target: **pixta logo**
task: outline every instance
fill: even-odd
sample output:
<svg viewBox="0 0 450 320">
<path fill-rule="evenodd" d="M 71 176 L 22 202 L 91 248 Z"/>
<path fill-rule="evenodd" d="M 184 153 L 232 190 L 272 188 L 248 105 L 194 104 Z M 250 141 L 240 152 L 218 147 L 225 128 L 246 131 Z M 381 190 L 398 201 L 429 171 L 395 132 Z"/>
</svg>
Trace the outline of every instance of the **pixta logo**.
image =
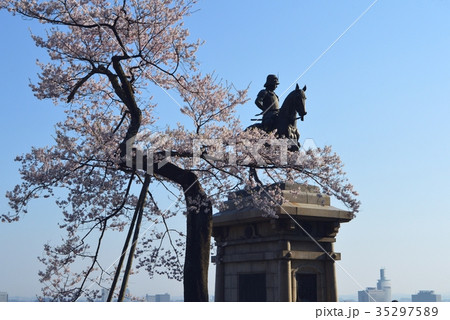
<svg viewBox="0 0 450 320">
<path fill-rule="evenodd" d="M 190 163 L 193 168 L 198 167 L 204 161 L 217 164 L 223 166 L 245 166 L 251 164 L 262 167 L 267 166 L 281 166 L 298 165 L 307 152 L 314 151 L 317 147 L 313 139 L 305 139 L 298 149 L 297 142 L 289 139 L 260 139 L 252 141 L 247 140 L 199 139 L 194 139 L 192 145 L 192 150 L 187 151 L 177 152 L 169 137 L 159 134 L 148 134 L 144 143 L 137 144 L 134 138 L 127 141 L 125 162 L 127 167 L 143 170 L 149 174 L 153 174 L 155 164 L 158 169 L 172 161 L 172 157 L 177 157 L 190 158 Z M 292 147 L 296 147 L 298 151 L 292 152 Z M 151 146 L 144 149 L 145 145 Z"/>
</svg>

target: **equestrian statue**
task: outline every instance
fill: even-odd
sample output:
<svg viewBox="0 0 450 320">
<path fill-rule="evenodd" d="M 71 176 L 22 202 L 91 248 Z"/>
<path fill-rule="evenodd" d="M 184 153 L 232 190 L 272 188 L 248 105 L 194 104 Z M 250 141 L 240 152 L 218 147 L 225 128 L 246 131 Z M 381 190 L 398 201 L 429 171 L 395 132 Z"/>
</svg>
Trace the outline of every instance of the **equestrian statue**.
<svg viewBox="0 0 450 320">
<path fill-rule="evenodd" d="M 286 97 L 280 109 L 279 98 L 274 92 L 279 84 L 278 77 L 270 73 L 267 77 L 264 89 L 259 92 L 255 101 L 256 106 L 263 111 L 255 116 L 262 115 L 262 119 L 251 119 L 255 121 L 262 121 L 247 128 L 248 129 L 256 128 L 269 133 L 276 130 L 277 137 L 291 140 L 293 144 L 290 151 L 298 151 L 300 147 L 299 140 L 300 135 L 297 128 L 297 118 L 303 121 L 306 114 L 305 105 L 306 95 L 305 97 L 306 85 L 301 90 L 297 84 L 295 89 Z"/>
</svg>

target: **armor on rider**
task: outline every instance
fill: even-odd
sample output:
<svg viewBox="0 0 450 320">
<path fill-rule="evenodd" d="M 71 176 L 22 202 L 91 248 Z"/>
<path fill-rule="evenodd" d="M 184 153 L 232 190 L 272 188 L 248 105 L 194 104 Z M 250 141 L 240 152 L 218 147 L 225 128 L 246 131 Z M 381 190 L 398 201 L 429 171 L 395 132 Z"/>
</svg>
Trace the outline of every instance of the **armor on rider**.
<svg viewBox="0 0 450 320">
<path fill-rule="evenodd" d="M 278 96 L 274 92 L 279 83 L 277 76 L 271 74 L 267 76 L 266 82 L 264 85 L 265 89 L 261 90 L 258 94 L 255 103 L 262 111 L 263 118 L 262 123 L 263 129 L 266 131 L 270 131 L 274 130 L 275 123 L 279 110 L 279 100 Z"/>
</svg>

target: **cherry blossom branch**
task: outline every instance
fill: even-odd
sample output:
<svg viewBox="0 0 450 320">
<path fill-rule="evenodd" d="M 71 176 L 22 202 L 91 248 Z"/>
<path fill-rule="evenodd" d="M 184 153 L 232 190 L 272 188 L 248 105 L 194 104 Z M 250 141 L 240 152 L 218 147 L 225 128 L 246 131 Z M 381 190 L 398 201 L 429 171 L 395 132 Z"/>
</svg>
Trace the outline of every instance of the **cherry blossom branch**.
<svg viewBox="0 0 450 320">
<path fill-rule="evenodd" d="M 72 301 L 77 301 L 80 296 L 81 296 L 83 288 L 91 272 L 93 271 L 94 267 L 98 262 L 98 257 L 100 250 L 101 244 L 106 230 L 107 224 L 105 220 L 101 225 L 101 229 L 100 227 L 101 232 L 98 241 L 96 250 L 94 256 L 92 257 L 92 261 L 91 265 L 88 270 L 85 274 L 84 278 L 80 286 L 77 291 L 77 292 L 72 299 Z"/>
<path fill-rule="evenodd" d="M 67 99 L 67 102 L 70 103 L 74 97 L 77 90 L 92 76 L 98 72 L 95 69 L 90 72 L 84 77 L 78 81 L 70 93 Z"/>
<path fill-rule="evenodd" d="M 161 217 L 166 230 L 161 238 L 160 245 L 157 250 L 158 253 L 163 243 L 164 238 L 167 233 L 168 239 L 169 237 L 169 242 L 174 251 L 178 265 L 178 266 L 182 267 L 182 264 L 179 259 L 178 252 L 172 240 L 172 238 L 170 234 L 171 231 L 174 231 L 180 234 L 180 232 L 176 230 L 172 229 L 169 229 L 168 225 L 163 213 L 162 213 L 158 207 L 158 205 L 154 198 L 152 193 L 149 190 L 148 193 L 150 199 L 157 210 L 156 211 L 161 213 Z"/>
</svg>

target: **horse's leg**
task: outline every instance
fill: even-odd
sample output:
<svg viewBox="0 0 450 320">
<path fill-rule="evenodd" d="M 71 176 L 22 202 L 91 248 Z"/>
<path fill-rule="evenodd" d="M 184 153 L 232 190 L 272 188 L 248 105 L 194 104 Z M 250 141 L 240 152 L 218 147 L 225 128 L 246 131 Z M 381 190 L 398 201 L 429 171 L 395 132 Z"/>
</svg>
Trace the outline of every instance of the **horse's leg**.
<svg viewBox="0 0 450 320">
<path fill-rule="evenodd" d="M 288 130 L 289 134 L 288 136 L 291 143 L 289 149 L 289 151 L 295 152 L 300 150 L 299 135 L 298 128 L 297 130 L 296 126 L 290 126 Z"/>
<path fill-rule="evenodd" d="M 300 150 L 300 146 L 299 142 L 294 140 L 295 139 L 288 139 L 292 142 L 289 147 L 288 150 L 292 152 L 296 152 Z"/>
</svg>

